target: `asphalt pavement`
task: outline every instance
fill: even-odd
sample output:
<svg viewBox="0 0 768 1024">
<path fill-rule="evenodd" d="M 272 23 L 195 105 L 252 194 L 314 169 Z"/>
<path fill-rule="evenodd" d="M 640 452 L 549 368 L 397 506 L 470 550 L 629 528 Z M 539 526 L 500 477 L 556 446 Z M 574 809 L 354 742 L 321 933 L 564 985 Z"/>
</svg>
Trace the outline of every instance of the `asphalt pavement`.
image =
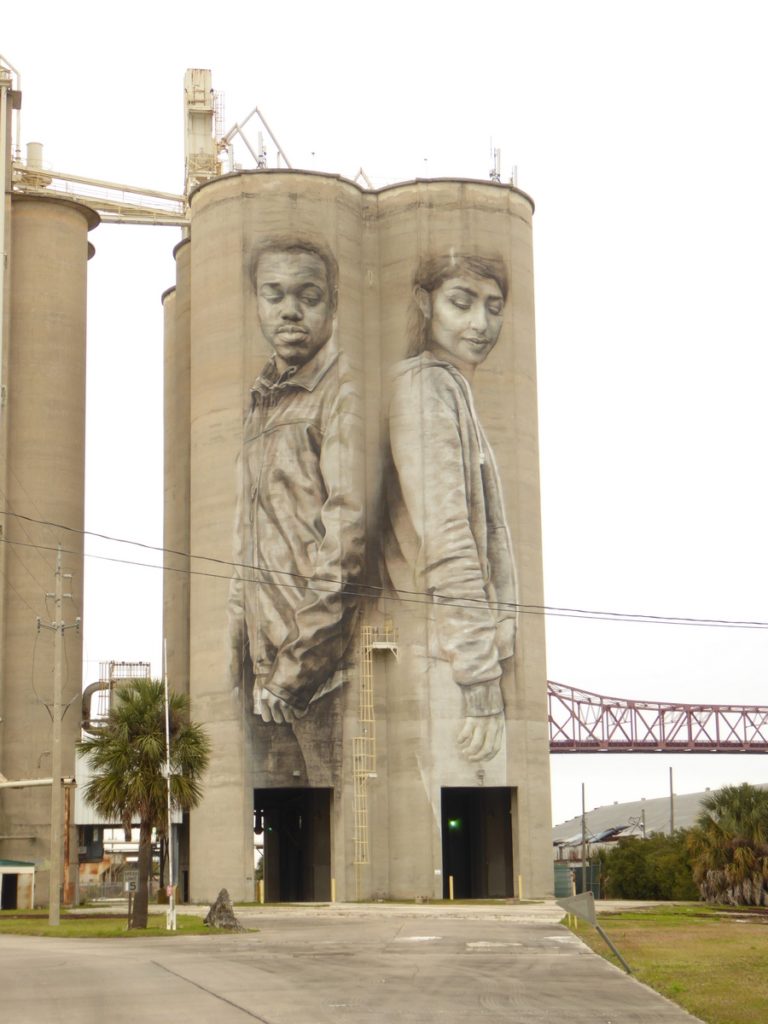
<svg viewBox="0 0 768 1024">
<path fill-rule="evenodd" d="M 160 1024 L 245 1024 L 249 1020 L 269 1024 L 398 1024 L 466 1024 L 470 1021 L 540 1024 L 690 1024 L 696 1019 L 599 957 L 559 923 L 563 913 L 553 902 L 524 905 L 349 905 L 236 908 L 239 919 L 252 933 L 92 940 L 0 936 L 0 1017 L 5 1024 Z M 203 914 L 206 908 L 179 908 Z"/>
</svg>

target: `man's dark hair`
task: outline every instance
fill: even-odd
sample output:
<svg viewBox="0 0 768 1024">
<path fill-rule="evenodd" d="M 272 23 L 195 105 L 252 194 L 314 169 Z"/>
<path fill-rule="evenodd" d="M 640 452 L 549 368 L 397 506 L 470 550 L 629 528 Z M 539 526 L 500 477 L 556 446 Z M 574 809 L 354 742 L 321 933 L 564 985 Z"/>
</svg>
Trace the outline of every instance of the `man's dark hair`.
<svg viewBox="0 0 768 1024">
<path fill-rule="evenodd" d="M 314 255 L 323 262 L 325 268 L 330 300 L 335 308 L 337 300 L 338 280 L 338 264 L 335 257 L 329 248 L 322 243 L 298 237 L 274 237 L 258 243 L 253 252 L 250 265 L 250 275 L 252 283 L 255 287 L 259 260 L 266 254 L 279 253 L 296 253 Z"/>
</svg>

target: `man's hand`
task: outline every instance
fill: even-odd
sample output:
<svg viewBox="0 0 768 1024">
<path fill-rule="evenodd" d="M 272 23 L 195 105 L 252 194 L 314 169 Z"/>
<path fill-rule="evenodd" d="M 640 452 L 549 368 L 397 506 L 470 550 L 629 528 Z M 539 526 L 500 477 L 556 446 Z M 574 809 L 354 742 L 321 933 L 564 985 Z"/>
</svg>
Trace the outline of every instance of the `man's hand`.
<svg viewBox="0 0 768 1024">
<path fill-rule="evenodd" d="M 489 760 L 497 754 L 500 748 L 504 732 L 504 714 L 501 712 L 493 715 L 478 717 L 467 717 L 458 735 L 457 740 L 460 753 L 470 761 L 476 762 Z"/>
<path fill-rule="evenodd" d="M 279 724 L 290 723 L 306 715 L 306 710 L 300 711 L 291 707 L 287 702 L 273 694 L 267 688 L 261 688 L 256 697 L 254 710 L 256 714 L 260 715 L 264 722 Z"/>
</svg>

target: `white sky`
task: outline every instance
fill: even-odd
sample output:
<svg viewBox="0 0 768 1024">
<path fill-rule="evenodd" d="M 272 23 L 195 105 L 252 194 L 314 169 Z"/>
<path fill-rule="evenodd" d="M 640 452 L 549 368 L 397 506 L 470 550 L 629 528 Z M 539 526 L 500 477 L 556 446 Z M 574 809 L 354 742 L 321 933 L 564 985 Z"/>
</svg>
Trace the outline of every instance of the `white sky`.
<svg viewBox="0 0 768 1024">
<path fill-rule="evenodd" d="M 227 128 L 258 103 L 294 165 L 354 176 L 361 164 L 375 185 L 421 176 L 488 176 L 491 138 L 501 150 L 503 179 L 517 166 L 518 184 L 536 200 L 534 224 L 546 601 L 549 605 L 679 616 L 768 621 L 768 490 L 763 452 L 767 430 L 768 324 L 768 149 L 765 127 L 768 68 L 763 4 L 743 1 L 663 0 L 434 2 L 237 4 L 137 3 L 8 4 L 3 10 L 0 51 L 22 73 L 22 141 L 44 142 L 46 164 L 58 170 L 178 192 L 183 184 L 182 88 L 186 67 L 209 67 L 225 96 Z M 87 529 L 162 544 L 162 292 L 175 281 L 172 254 L 179 229 L 101 225 L 90 237 L 98 250 L 89 270 Z M 623 624 L 550 617 L 547 622 L 549 679 L 614 696 L 694 702 L 767 703 L 768 631 Z M 768 782 L 768 769 L 759 756 L 553 756 L 553 817 L 556 822 L 579 813 L 583 781 L 589 806 L 666 794 L 670 764 L 680 793 L 741 781 Z M 161 572 L 86 559 L 85 681 L 96 679 L 100 660 L 151 660 L 156 674 L 161 668 Z M 131 559 L 143 556 L 134 548 L 91 543 L 90 551 Z"/>
</svg>

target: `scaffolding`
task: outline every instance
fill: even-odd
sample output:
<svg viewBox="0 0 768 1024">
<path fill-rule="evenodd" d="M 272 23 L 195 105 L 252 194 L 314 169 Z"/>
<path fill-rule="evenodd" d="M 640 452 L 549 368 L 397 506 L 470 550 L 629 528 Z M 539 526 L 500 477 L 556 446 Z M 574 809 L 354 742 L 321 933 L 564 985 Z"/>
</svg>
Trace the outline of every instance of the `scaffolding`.
<svg viewBox="0 0 768 1024">
<path fill-rule="evenodd" d="M 362 868 L 370 863 L 368 782 L 377 777 L 373 655 L 376 650 L 390 651 L 397 657 L 397 636 L 390 621 L 382 627 L 363 626 L 360 635 L 360 697 L 359 712 L 360 734 L 353 738 L 353 834 L 354 852 L 353 861 L 356 871 L 356 899 L 361 899 L 361 880 Z"/>
<path fill-rule="evenodd" d="M 83 203 L 98 212 L 102 222 L 113 223 L 180 227 L 188 235 L 190 221 L 189 196 L 195 188 L 226 173 L 242 169 L 235 161 L 234 144 L 236 137 L 246 147 L 257 169 L 267 169 L 267 153 L 262 132 L 258 132 L 258 144 L 255 149 L 244 132 L 246 124 L 256 116 L 274 146 L 276 166 L 291 169 L 291 163 L 258 107 L 254 107 L 245 119 L 224 132 L 224 95 L 213 89 L 211 70 L 191 68 L 186 71 L 184 81 L 184 194 L 171 193 L 150 188 L 103 180 L 51 169 L 44 165 L 42 144 L 28 142 L 26 160 L 22 160 L 18 113 L 16 121 L 16 140 L 11 162 L 13 192 L 30 195 L 51 196 Z M 0 94 L 13 98 L 13 110 L 20 110 L 20 88 L 12 89 L 12 67 L 6 63 L 7 67 L 0 65 Z M 5 123 L 6 102 L 0 104 L 0 117 Z M 370 185 L 361 168 L 360 173 Z"/>
</svg>

